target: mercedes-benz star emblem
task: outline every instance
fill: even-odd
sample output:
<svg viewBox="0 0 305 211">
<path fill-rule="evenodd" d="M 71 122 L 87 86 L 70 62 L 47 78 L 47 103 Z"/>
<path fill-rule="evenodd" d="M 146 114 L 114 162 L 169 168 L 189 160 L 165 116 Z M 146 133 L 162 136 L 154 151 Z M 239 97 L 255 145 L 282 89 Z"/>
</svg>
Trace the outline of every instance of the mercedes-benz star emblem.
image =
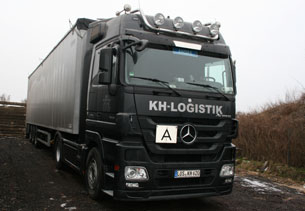
<svg viewBox="0 0 305 211">
<path fill-rule="evenodd" d="M 180 137 L 182 141 L 186 144 L 190 144 L 194 142 L 196 140 L 197 136 L 197 132 L 194 126 L 190 125 L 191 124 L 187 124 L 183 126 L 180 131 Z"/>
</svg>

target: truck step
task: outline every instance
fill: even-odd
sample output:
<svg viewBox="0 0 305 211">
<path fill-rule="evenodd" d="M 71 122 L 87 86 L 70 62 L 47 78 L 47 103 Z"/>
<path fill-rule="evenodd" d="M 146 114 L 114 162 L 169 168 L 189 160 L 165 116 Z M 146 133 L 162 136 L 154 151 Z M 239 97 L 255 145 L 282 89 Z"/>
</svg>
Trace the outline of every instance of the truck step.
<svg viewBox="0 0 305 211">
<path fill-rule="evenodd" d="M 113 197 L 113 190 L 103 190 L 105 189 L 101 190 L 108 195 Z"/>
<path fill-rule="evenodd" d="M 106 172 L 105 174 L 110 177 L 113 178 L 114 178 L 114 173 L 110 172 Z"/>
</svg>

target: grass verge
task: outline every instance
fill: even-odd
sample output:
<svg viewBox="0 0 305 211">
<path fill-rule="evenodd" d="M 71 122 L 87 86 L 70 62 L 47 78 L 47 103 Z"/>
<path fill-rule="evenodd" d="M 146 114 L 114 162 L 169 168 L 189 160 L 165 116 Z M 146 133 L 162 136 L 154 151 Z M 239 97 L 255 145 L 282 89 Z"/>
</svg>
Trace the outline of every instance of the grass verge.
<svg viewBox="0 0 305 211">
<path fill-rule="evenodd" d="M 239 173 L 245 171 L 251 171 L 260 176 L 266 177 L 274 181 L 287 184 L 294 184 L 305 185 L 305 168 L 300 168 L 292 167 L 270 161 L 263 162 L 251 160 L 249 160 L 246 158 L 237 158 L 236 161 L 236 172 Z"/>
</svg>

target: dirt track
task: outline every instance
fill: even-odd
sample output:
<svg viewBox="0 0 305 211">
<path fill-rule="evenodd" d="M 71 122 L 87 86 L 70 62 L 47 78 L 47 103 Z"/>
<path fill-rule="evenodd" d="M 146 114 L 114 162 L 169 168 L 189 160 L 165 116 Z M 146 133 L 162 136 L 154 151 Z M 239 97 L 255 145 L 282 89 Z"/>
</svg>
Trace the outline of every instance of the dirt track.
<svg viewBox="0 0 305 211">
<path fill-rule="evenodd" d="M 45 148 L 39 149 L 35 149 L 26 139 L 10 138 L 0 138 L 0 210 L 105 210 L 122 210 L 126 211 L 131 210 L 152 211 L 169 210 L 173 211 L 182 210 L 266 210 L 305 210 L 305 195 L 292 189 L 273 184 L 261 178 L 254 177 L 249 175 L 245 177 L 237 176 L 235 180 L 234 189 L 231 195 L 216 197 L 180 200 L 145 202 L 120 202 L 114 201 L 110 198 L 106 198 L 97 202 L 90 199 L 87 194 L 81 177 L 72 170 L 67 168 L 63 171 L 56 171 L 51 150 Z"/>
</svg>

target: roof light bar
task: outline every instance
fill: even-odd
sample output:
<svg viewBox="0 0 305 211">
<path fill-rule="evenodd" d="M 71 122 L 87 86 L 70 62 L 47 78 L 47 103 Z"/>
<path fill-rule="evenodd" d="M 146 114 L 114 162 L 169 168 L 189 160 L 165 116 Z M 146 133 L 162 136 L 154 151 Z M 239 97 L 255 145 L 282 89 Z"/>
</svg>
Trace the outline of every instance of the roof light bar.
<svg viewBox="0 0 305 211">
<path fill-rule="evenodd" d="M 140 9 L 140 14 L 144 22 L 145 26 L 154 31 L 159 32 L 163 32 L 172 34 L 176 34 L 185 35 L 185 36 L 201 38 L 211 40 L 217 40 L 219 38 L 219 34 L 218 34 L 214 36 L 211 33 L 211 36 L 196 34 L 191 33 L 182 31 L 176 31 L 159 27 L 159 26 L 163 25 L 157 25 L 156 21 L 154 19 L 154 23 L 158 26 L 156 27 L 151 25 L 147 19 L 147 18 L 144 13 L 143 10 Z M 162 19 L 159 16 L 160 20 Z M 163 18 L 164 22 L 165 22 L 165 17 L 164 20 Z"/>
</svg>

